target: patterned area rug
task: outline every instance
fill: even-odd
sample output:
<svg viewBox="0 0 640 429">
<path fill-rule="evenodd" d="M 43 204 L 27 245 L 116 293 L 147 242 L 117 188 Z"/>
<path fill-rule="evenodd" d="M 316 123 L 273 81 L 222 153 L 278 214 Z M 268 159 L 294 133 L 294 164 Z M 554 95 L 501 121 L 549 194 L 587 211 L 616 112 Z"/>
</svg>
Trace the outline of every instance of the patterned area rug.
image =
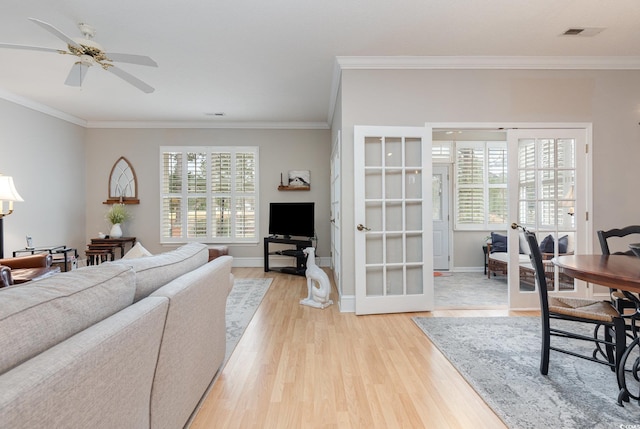
<svg viewBox="0 0 640 429">
<path fill-rule="evenodd" d="M 225 359 L 223 365 L 224 366 L 235 348 L 265 295 L 271 284 L 272 278 L 248 278 L 246 279 L 235 279 L 233 287 L 227 299 L 226 314 L 226 330 L 227 338 Z"/>
<path fill-rule="evenodd" d="M 414 321 L 509 428 L 554 429 L 576 429 L 595 428 L 604 429 L 636 427 L 640 421 L 640 406 L 635 400 L 621 408 L 616 403 L 618 391 L 615 375 L 608 367 L 552 351 L 550 357 L 549 375 L 543 376 L 539 373 L 540 345 L 540 319 L 536 317 L 436 318 L 413 317 Z M 557 344 L 560 339 L 552 338 L 552 344 Z"/>
</svg>

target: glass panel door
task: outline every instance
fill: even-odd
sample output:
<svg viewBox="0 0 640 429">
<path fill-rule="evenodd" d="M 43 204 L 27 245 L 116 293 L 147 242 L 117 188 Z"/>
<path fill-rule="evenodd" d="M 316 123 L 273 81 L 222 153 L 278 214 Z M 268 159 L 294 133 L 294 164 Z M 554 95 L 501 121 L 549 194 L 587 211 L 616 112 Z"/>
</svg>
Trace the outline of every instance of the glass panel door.
<svg viewBox="0 0 640 429">
<path fill-rule="evenodd" d="M 561 254 L 574 253 L 579 245 L 584 247 L 584 243 L 580 243 L 578 231 L 580 227 L 576 217 L 577 197 L 585 192 L 585 130 L 514 130 L 509 132 L 509 147 L 513 154 L 511 165 L 516 165 L 511 183 L 516 183 L 515 192 L 510 195 L 515 203 L 512 217 L 517 223 L 536 233 L 544 261 L 545 274 L 549 291 L 584 297 L 586 291 L 552 263 L 551 259 Z M 539 305 L 533 268 L 528 258 L 529 250 L 522 233 L 511 230 L 509 245 L 510 252 L 509 261 L 510 307 L 515 308 L 529 308 Z M 520 252 L 515 255 L 514 247 Z M 516 271 L 510 267 L 518 267 Z"/>
<path fill-rule="evenodd" d="M 430 146 L 424 143 L 425 128 L 367 127 L 356 127 L 354 146 L 355 150 L 356 240 L 356 314 L 384 313 L 426 310 L 429 298 L 433 301 L 432 250 L 432 228 L 428 220 L 431 213 L 431 179 Z"/>
</svg>

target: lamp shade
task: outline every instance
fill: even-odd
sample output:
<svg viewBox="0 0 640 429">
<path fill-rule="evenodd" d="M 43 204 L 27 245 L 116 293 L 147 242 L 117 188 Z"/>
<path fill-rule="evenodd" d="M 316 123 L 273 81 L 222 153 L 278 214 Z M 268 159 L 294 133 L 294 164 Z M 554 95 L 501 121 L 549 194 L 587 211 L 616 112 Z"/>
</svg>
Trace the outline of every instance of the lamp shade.
<svg viewBox="0 0 640 429">
<path fill-rule="evenodd" d="M 13 179 L 11 176 L 0 175 L 0 201 L 17 201 L 22 202 L 24 201 L 17 191 L 14 184 Z"/>
</svg>

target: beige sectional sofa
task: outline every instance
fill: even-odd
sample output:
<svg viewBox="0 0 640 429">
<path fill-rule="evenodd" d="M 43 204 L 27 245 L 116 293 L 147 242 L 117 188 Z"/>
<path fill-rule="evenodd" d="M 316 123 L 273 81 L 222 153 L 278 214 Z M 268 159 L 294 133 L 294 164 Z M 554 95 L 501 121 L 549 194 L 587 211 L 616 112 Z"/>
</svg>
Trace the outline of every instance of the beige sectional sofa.
<svg viewBox="0 0 640 429">
<path fill-rule="evenodd" d="M 223 361 L 225 353 L 225 314 L 226 300 L 233 283 L 230 256 L 223 256 L 209 262 L 207 246 L 193 243 L 163 254 L 134 259 L 122 259 L 111 263 L 83 268 L 19 286 L 0 289 L 0 428 L 182 428 L 189 420 Z"/>
</svg>

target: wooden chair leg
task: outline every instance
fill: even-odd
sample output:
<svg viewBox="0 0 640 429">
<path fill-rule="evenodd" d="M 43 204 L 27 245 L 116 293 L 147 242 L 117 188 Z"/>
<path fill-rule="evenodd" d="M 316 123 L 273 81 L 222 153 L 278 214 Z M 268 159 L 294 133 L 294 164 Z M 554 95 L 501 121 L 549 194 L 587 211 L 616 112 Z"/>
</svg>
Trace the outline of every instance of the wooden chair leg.
<svg viewBox="0 0 640 429">
<path fill-rule="evenodd" d="M 549 363 L 550 351 L 550 329 L 549 322 L 548 318 L 543 318 L 542 323 L 542 342 L 541 353 L 540 370 L 541 374 L 546 375 L 548 374 Z"/>
</svg>

